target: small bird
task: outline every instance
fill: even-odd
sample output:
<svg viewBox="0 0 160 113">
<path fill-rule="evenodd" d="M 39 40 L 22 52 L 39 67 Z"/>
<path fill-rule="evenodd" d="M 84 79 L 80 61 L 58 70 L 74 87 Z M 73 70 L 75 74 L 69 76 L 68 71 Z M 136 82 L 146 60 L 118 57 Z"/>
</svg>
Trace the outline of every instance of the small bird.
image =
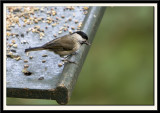
<svg viewBox="0 0 160 113">
<path fill-rule="evenodd" d="M 60 57 L 63 57 L 67 55 L 70 55 L 76 52 L 83 44 L 90 45 L 90 43 L 88 41 L 88 37 L 85 33 L 81 31 L 76 31 L 78 32 L 75 32 L 71 34 L 63 36 L 59 38 L 57 38 L 41 46 L 37 47 L 36 47 L 25 49 L 25 52 L 34 51 L 43 50 L 47 50 L 52 51 L 56 54 L 60 55 Z"/>
</svg>

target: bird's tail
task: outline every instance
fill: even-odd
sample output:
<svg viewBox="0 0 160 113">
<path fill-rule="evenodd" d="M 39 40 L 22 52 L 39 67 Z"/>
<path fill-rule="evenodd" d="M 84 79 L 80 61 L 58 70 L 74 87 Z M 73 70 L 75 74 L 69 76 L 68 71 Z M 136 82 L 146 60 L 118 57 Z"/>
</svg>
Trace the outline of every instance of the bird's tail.
<svg viewBox="0 0 160 113">
<path fill-rule="evenodd" d="M 25 52 L 33 51 L 44 50 L 44 48 L 42 47 L 35 47 L 31 48 L 25 49 Z"/>
</svg>

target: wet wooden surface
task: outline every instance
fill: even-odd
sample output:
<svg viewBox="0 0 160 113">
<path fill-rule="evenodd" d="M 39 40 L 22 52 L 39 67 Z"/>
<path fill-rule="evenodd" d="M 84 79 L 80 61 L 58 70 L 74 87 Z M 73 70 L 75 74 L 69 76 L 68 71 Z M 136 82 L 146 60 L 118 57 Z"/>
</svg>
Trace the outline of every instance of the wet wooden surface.
<svg viewBox="0 0 160 113">
<path fill-rule="evenodd" d="M 71 57 L 70 60 L 76 61 L 78 64 L 66 64 L 63 66 L 59 67 L 59 63 L 61 63 L 61 58 L 57 55 L 52 52 L 46 51 L 37 51 L 31 52 L 27 55 L 24 51 L 26 48 L 40 46 L 44 44 L 49 41 L 77 30 L 81 30 L 85 32 L 88 36 L 91 43 L 92 41 L 102 17 L 106 7 L 90 7 L 88 10 L 88 7 L 27 7 L 13 8 L 7 7 L 7 21 L 12 21 L 12 24 L 9 23 L 6 35 L 6 39 L 7 45 L 6 52 L 7 56 L 6 61 L 6 73 L 7 95 L 8 97 L 25 98 L 51 99 L 55 100 L 60 104 L 67 104 L 71 96 L 71 94 L 77 80 L 78 76 L 86 57 L 90 47 L 83 45 L 80 49 L 77 54 Z M 32 74 L 25 74 L 24 71 L 26 70 Z M 18 16 L 19 20 L 16 20 Z"/>
</svg>

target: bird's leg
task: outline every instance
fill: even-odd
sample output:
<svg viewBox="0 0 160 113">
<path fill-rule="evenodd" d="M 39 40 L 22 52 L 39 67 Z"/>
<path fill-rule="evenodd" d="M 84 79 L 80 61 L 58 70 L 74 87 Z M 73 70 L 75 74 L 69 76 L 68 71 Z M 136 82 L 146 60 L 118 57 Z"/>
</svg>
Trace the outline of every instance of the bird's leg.
<svg viewBox="0 0 160 113">
<path fill-rule="evenodd" d="M 77 64 L 76 63 L 76 62 L 68 60 L 68 58 L 71 56 L 69 55 L 66 56 L 65 55 L 61 61 L 65 63 L 68 63 L 66 62 L 71 63 Z"/>
<path fill-rule="evenodd" d="M 74 52 L 71 54 L 64 57 L 67 58 L 68 58 L 79 53 L 75 52 Z"/>
<path fill-rule="evenodd" d="M 71 63 L 78 64 L 76 62 L 68 60 L 69 59 L 64 59 L 62 61 L 67 63 Z"/>
<path fill-rule="evenodd" d="M 79 53 L 76 51 L 74 52 L 70 55 L 75 55 Z"/>
<path fill-rule="evenodd" d="M 66 59 L 70 57 L 72 56 L 69 55 L 67 55 L 62 58 Z"/>
</svg>

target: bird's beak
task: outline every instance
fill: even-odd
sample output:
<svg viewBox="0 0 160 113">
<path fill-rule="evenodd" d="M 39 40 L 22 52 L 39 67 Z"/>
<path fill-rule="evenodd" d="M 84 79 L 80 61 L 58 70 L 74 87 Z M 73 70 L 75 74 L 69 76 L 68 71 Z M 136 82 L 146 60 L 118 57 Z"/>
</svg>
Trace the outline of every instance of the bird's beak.
<svg viewBox="0 0 160 113">
<path fill-rule="evenodd" d="M 83 44 L 90 45 L 91 45 L 88 41 L 84 41 Z"/>
</svg>

